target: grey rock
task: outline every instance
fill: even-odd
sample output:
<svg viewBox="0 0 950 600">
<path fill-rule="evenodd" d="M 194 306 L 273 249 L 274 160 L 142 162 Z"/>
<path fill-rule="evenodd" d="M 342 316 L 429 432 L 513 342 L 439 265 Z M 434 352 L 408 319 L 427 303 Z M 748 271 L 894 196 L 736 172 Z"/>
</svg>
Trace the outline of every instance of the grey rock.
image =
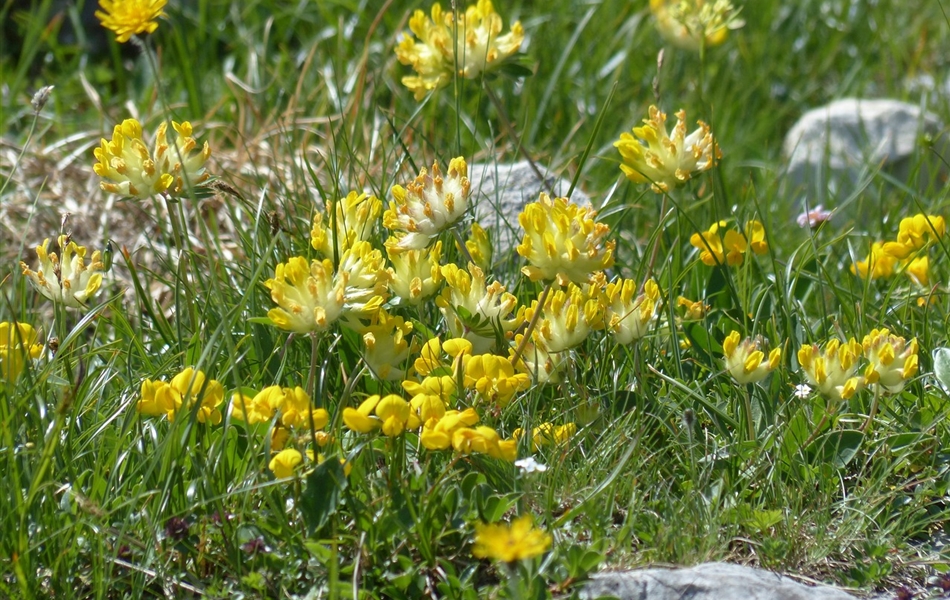
<svg viewBox="0 0 950 600">
<path fill-rule="evenodd" d="M 505 261 L 515 253 L 514 248 L 520 243 L 523 232 L 518 222 L 518 216 L 526 204 L 536 201 L 543 190 L 558 196 L 566 195 L 570 188 L 571 180 L 552 174 L 545 165 L 536 162 L 537 169 L 545 176 L 543 181 L 527 161 L 513 163 L 474 163 L 469 166 L 470 193 L 475 203 L 475 219 L 490 233 L 494 246 L 496 263 Z M 574 202 L 583 205 L 590 205 L 590 198 L 576 187 L 571 197 Z"/>
<path fill-rule="evenodd" d="M 580 598 L 592 600 L 604 596 L 611 596 L 626 600 L 844 600 L 854 600 L 853 596 L 837 588 L 829 586 L 807 586 L 785 576 L 761 569 L 726 563 L 706 563 L 689 568 L 667 569 L 656 568 L 619 572 L 607 572 L 594 575 L 581 591 Z"/>
<path fill-rule="evenodd" d="M 838 201 L 859 190 L 872 180 L 879 166 L 898 181 L 923 192 L 946 179 L 946 170 L 928 146 L 927 137 L 937 142 L 934 149 L 949 158 L 946 136 L 941 137 L 943 126 L 938 117 L 912 104 L 888 99 L 851 99 L 838 100 L 804 114 L 785 137 L 783 151 L 788 160 L 786 184 L 791 187 L 790 192 L 809 194 L 809 203 L 813 206 L 821 202 L 835 206 Z M 920 168 L 915 181 L 909 180 L 919 164 Z"/>
</svg>

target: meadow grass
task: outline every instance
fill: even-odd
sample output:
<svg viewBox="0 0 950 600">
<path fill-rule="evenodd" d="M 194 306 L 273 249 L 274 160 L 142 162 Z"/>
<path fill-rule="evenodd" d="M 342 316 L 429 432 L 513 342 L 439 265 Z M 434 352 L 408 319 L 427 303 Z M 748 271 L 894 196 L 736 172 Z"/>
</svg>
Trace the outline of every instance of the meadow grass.
<svg viewBox="0 0 950 600">
<path fill-rule="evenodd" d="M 931 541 L 946 532 L 948 484 L 948 394 L 934 375 L 933 351 L 947 345 L 947 241 L 942 236 L 928 247 L 930 285 L 917 286 L 903 273 L 865 280 L 850 271 L 876 240 L 896 240 L 901 219 L 917 214 L 946 215 L 947 197 L 942 180 L 920 193 L 870 166 L 858 194 L 822 200 L 839 211 L 815 231 L 794 224 L 802 202 L 781 187 L 780 141 L 798 114 L 845 95 L 918 100 L 908 80 L 947 72 L 948 21 L 940 1 L 907 8 L 892 0 L 749 2 L 740 13 L 746 24 L 701 54 L 663 45 L 646 2 L 515 2 L 495 6 L 508 26 L 520 19 L 527 37 L 505 75 L 458 81 L 418 102 L 399 82 L 411 69 L 396 62 L 394 48 L 418 4 L 403 2 L 200 2 L 167 7 L 157 32 L 120 47 L 109 32 L 108 51 L 95 57 L 57 41 L 50 2 L 35 3 L 30 19 L 7 4 L 0 11 L 25 33 L 18 52 L 0 56 L 2 110 L 0 322 L 27 322 L 39 330 L 42 353 L 0 384 L 0 596 L 9 597 L 538 597 L 571 593 L 597 568 L 732 560 L 868 591 L 931 584 L 950 561 Z M 496 456 L 424 449 L 418 429 L 396 435 L 354 432 L 343 415 L 373 394 L 405 394 L 399 380 L 382 382 L 367 370 L 363 334 L 339 323 L 317 335 L 288 334 L 266 318 L 274 303 L 265 284 L 291 256 L 317 257 L 310 238 L 314 216 L 355 189 L 388 201 L 422 169 L 462 156 L 471 161 L 519 161 L 521 149 L 585 190 L 617 245 L 611 275 L 659 285 L 658 317 L 645 337 L 626 346 L 599 330 L 569 352 L 558 382 L 534 383 L 503 407 L 480 399 L 472 388 L 451 396 L 452 409 L 472 406 L 504 438 L 550 423 L 577 427 L 534 449 L 529 433 L 517 441 L 517 458 L 532 456 L 548 470 L 531 474 Z M 129 117 L 139 118 L 148 138 L 164 120 L 192 121 L 199 143 L 210 141 L 212 184 L 186 187 L 183 199 L 122 200 L 99 190 L 91 148 Z M 623 178 L 613 141 L 646 118 L 650 104 L 708 122 L 723 155 L 717 166 L 664 195 Z M 897 394 L 862 389 L 846 400 L 832 402 L 804 384 L 798 348 L 866 335 L 881 327 L 919 344 L 919 370 Z M 20 272 L 19 260 L 36 269 L 35 246 L 56 235 L 63 211 L 76 213 L 64 228 L 91 253 L 113 239 L 113 269 L 85 307 L 74 310 L 41 297 Z M 269 466 L 279 444 L 271 435 L 282 414 L 251 425 L 234 414 L 232 397 L 274 386 L 305 388 L 315 408 L 326 409 L 330 442 L 318 448 L 314 423 L 304 420 L 286 445 L 314 452 L 282 480 Z M 191 366 L 224 388 L 218 425 L 195 403 L 166 418 L 141 415 L 142 381 L 169 381 Z M 549 552 L 509 563 L 472 556 L 476 527 L 521 516 L 554 538 Z M 722 218 L 739 228 L 754 218 L 766 228 L 767 250 L 732 266 L 707 266 L 690 238 Z M 780 365 L 759 383 L 738 384 L 723 367 L 723 343 L 732 330 L 782 349 Z M 444 312 L 433 302 L 408 307 L 390 298 L 387 309 L 413 323 L 408 368 L 430 338 L 451 338 Z M 488 273 L 527 307 L 546 287 L 510 268 L 512 248 L 499 251 Z M 701 319 L 688 321 L 676 302 L 680 295 L 710 305 Z M 442 264 L 466 262 L 452 234 L 444 232 Z M 56 85 L 46 106 L 36 113 L 28 99 L 41 85 Z M 931 100 L 930 109 L 950 119 L 946 100 Z M 389 234 L 377 224 L 371 242 L 379 249 Z M 506 357 L 516 341 L 501 339 L 494 352 Z M 470 238 L 469 214 L 457 233 Z M 211 384 L 190 392 L 207 399 Z"/>
</svg>

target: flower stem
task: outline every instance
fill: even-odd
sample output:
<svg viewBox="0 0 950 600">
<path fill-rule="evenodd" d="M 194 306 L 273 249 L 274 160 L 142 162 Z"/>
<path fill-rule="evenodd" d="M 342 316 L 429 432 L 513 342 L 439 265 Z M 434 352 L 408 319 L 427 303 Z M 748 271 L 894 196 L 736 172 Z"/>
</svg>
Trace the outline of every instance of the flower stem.
<svg viewBox="0 0 950 600">
<path fill-rule="evenodd" d="M 518 346 L 511 360 L 511 365 L 516 365 L 523 353 L 528 342 L 536 327 L 548 296 L 553 286 L 553 280 L 548 282 L 546 286 L 538 300 L 538 304 L 537 309 L 534 313 L 523 335 L 521 343 Z"/>
<path fill-rule="evenodd" d="M 869 429 L 872 423 L 878 409 L 880 397 L 880 386 L 878 386 L 874 394 L 868 416 L 866 420 L 859 430 L 864 434 Z"/>
<path fill-rule="evenodd" d="M 754 421 L 752 411 L 751 399 L 752 393 L 752 384 L 747 384 L 746 393 L 743 397 L 747 428 L 747 432 L 749 441 L 755 441 L 756 437 Z"/>
</svg>

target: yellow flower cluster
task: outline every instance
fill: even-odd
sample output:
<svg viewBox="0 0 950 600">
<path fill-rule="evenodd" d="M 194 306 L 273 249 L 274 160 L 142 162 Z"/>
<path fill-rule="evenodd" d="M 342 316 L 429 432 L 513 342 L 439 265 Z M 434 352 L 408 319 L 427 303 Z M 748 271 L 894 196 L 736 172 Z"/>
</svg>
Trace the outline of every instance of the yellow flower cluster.
<svg viewBox="0 0 950 600">
<path fill-rule="evenodd" d="M 238 392 L 233 395 L 230 414 L 232 419 L 250 424 L 266 423 L 279 416 L 277 423 L 286 428 L 310 429 L 311 423 L 314 430 L 322 430 L 330 420 L 326 409 L 312 409 L 310 396 L 304 389 L 298 386 L 293 388 L 274 385 L 266 387 L 256 394 L 252 396 Z"/>
<path fill-rule="evenodd" d="M 898 270 L 902 271 L 918 286 L 929 286 L 929 258 L 926 251 L 946 234 L 946 223 L 942 216 L 918 214 L 901 220 L 896 241 L 874 242 L 866 259 L 851 265 L 851 272 L 865 279 L 875 279 L 893 276 Z"/>
<path fill-rule="evenodd" d="M 633 135 L 624 132 L 614 144 L 622 158 L 621 169 L 628 179 L 636 183 L 649 183 L 655 193 L 665 193 L 689 180 L 694 175 L 712 168 L 722 155 L 708 125 L 698 120 L 699 128 L 687 135 L 686 114 L 683 109 L 676 113 L 677 121 L 671 137 L 666 126 L 667 115 L 654 106 L 649 107 L 649 118 L 643 120 L 644 126 L 633 128 Z"/>
<path fill-rule="evenodd" d="M 30 324 L 22 323 L 0 322 L 0 377 L 6 382 L 11 383 L 15 381 L 23 370 L 28 360 L 40 358 L 43 346 L 38 343 L 38 335 L 36 331 Z"/>
<path fill-rule="evenodd" d="M 918 344 L 916 338 L 908 342 L 902 337 L 892 335 L 888 329 L 875 329 L 862 340 L 862 346 L 865 356 L 869 362 L 864 372 L 865 383 L 871 385 L 878 385 L 888 392 L 894 394 L 898 393 L 903 389 L 905 382 L 916 374 L 918 370 Z"/>
<path fill-rule="evenodd" d="M 458 222 L 469 207 L 470 182 L 467 176 L 467 165 L 463 157 L 450 160 L 447 177 L 443 177 L 437 162 L 432 165 L 431 173 L 423 169 L 413 182 L 404 187 L 396 184 L 391 190 L 393 199 L 383 216 L 383 224 L 388 229 L 405 233 L 401 237 L 391 240 L 388 247 L 392 253 L 407 250 L 419 250 L 428 246 L 435 237 Z"/>
<path fill-rule="evenodd" d="M 171 123 L 177 135 L 174 145 L 168 143 L 167 136 L 167 122 L 162 122 L 156 131 L 154 150 L 150 151 L 143 138 L 142 125 L 136 119 L 127 119 L 114 127 L 113 138 L 109 141 L 102 139 L 100 147 L 95 149 L 94 154 L 98 162 L 94 166 L 95 173 L 106 180 L 100 183 L 101 190 L 138 199 L 146 199 L 153 195 L 163 193 L 175 197 L 180 196 L 188 184 L 194 186 L 206 181 L 210 176 L 203 168 L 211 153 L 207 141 L 199 151 L 190 122 Z"/>
<path fill-rule="evenodd" d="M 559 446 L 567 443 L 570 439 L 574 437 L 577 431 L 577 425 L 573 422 L 562 425 L 556 425 L 550 422 L 546 422 L 532 429 L 531 440 L 532 451 L 536 451 L 540 448 L 550 446 Z M 519 441 L 524 432 L 520 427 L 513 432 L 513 437 Z"/>
<path fill-rule="evenodd" d="M 656 20 L 657 29 L 666 40 L 678 47 L 698 52 L 702 46 L 709 47 L 718 45 L 725 41 L 729 30 L 741 27 L 745 23 L 737 17 L 739 12 L 729 0 L 650 0 L 650 6 Z"/>
<path fill-rule="evenodd" d="M 739 384 L 755 383 L 763 379 L 781 363 L 781 348 L 773 348 L 767 356 L 761 348 L 765 345 L 761 338 L 752 339 L 748 338 L 742 339 L 739 331 L 732 331 L 723 342 L 723 348 L 725 368 Z"/>
<path fill-rule="evenodd" d="M 352 191 L 338 202 L 326 201 L 326 213 L 317 213 L 314 217 L 311 233 L 311 246 L 321 254 L 324 259 L 337 257 L 360 241 L 372 241 L 379 218 L 382 211 L 382 201 L 369 194 Z"/>
<path fill-rule="evenodd" d="M 456 337 L 463 337 L 473 344 L 473 353 L 480 354 L 489 351 L 495 344 L 497 338 L 506 339 L 517 326 L 512 314 L 518 302 L 512 294 L 508 293 L 503 285 L 496 281 L 488 285 L 483 271 L 474 264 L 470 264 L 467 271 L 460 269 L 456 264 L 448 264 L 441 267 L 441 272 L 446 285 L 441 295 L 436 298 L 436 303 L 444 316 L 450 333 Z"/>
<path fill-rule="evenodd" d="M 202 371 L 188 367 L 168 382 L 160 380 L 153 381 L 148 379 L 144 380 L 141 386 L 141 394 L 137 404 L 137 411 L 144 416 L 166 416 L 171 422 L 180 414 L 189 414 L 194 411 L 198 422 L 216 424 L 221 422 L 222 414 L 219 408 L 224 399 L 224 388 L 217 380 L 207 379 Z"/>
<path fill-rule="evenodd" d="M 509 33 L 502 35 L 503 23 L 501 17 L 496 13 L 490 0 L 478 0 L 477 4 L 469 6 L 464 13 L 444 12 L 440 4 L 436 2 L 431 9 L 431 18 L 421 10 L 416 10 L 409 22 L 410 29 L 419 41 L 410 36 L 404 36 L 395 49 L 397 58 L 403 65 L 411 65 L 416 75 L 403 77 L 402 82 L 413 94 L 416 100 L 421 100 L 429 92 L 447 86 L 453 79 L 455 74 L 464 79 L 474 79 L 493 68 L 518 51 L 524 39 L 524 32 L 519 22 L 513 24 Z"/>
<path fill-rule="evenodd" d="M 158 27 L 157 19 L 165 15 L 163 10 L 168 0 L 99 0 L 99 5 L 101 9 L 95 12 L 95 16 L 100 20 L 102 26 L 114 32 L 118 43 L 125 43 L 134 35 L 145 33 L 153 33 Z"/>
<path fill-rule="evenodd" d="M 475 527 L 475 542 L 472 549 L 473 555 L 477 558 L 486 558 L 498 561 L 510 563 L 520 560 L 529 559 L 544 553 L 550 547 L 552 540 L 550 535 L 534 527 L 531 515 L 526 514 L 516 519 L 510 524 L 492 524 L 478 523 Z"/>
<path fill-rule="evenodd" d="M 93 252 L 88 264 L 86 264 L 87 249 L 83 246 L 79 246 L 66 235 L 60 235 L 57 241 L 61 256 L 57 253 L 49 251 L 49 238 L 45 239 L 42 245 L 36 247 L 38 262 L 36 271 L 31 270 L 25 262 L 19 263 L 23 274 L 29 278 L 34 288 L 44 297 L 71 308 L 86 308 L 88 300 L 97 292 L 101 285 L 103 272 L 105 268 L 99 251 Z"/>
<path fill-rule="evenodd" d="M 730 266 L 741 265 L 745 254 L 751 249 L 754 254 L 765 254 L 768 250 L 768 246 L 765 236 L 765 230 L 762 224 L 755 220 L 749 220 L 746 225 L 743 233 L 730 228 L 725 220 L 712 224 L 707 231 L 693 234 L 690 239 L 690 244 L 700 251 L 700 261 L 709 266 L 726 265 Z"/>
</svg>

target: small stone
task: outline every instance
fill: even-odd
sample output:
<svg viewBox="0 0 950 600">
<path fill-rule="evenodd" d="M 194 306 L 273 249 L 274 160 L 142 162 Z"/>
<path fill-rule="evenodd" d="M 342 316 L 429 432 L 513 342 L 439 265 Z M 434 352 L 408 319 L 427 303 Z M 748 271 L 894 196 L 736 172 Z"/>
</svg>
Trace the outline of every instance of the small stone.
<svg viewBox="0 0 950 600">
<path fill-rule="evenodd" d="M 582 599 L 594 599 L 603 596 L 611 596 L 624 600 L 679 600 L 686 598 L 693 600 L 853 600 L 854 596 L 832 586 L 808 586 L 782 575 L 761 569 L 726 563 L 706 563 L 689 568 L 669 569 L 656 568 L 628 571 L 598 573 L 589 580 L 579 594 Z"/>
</svg>

